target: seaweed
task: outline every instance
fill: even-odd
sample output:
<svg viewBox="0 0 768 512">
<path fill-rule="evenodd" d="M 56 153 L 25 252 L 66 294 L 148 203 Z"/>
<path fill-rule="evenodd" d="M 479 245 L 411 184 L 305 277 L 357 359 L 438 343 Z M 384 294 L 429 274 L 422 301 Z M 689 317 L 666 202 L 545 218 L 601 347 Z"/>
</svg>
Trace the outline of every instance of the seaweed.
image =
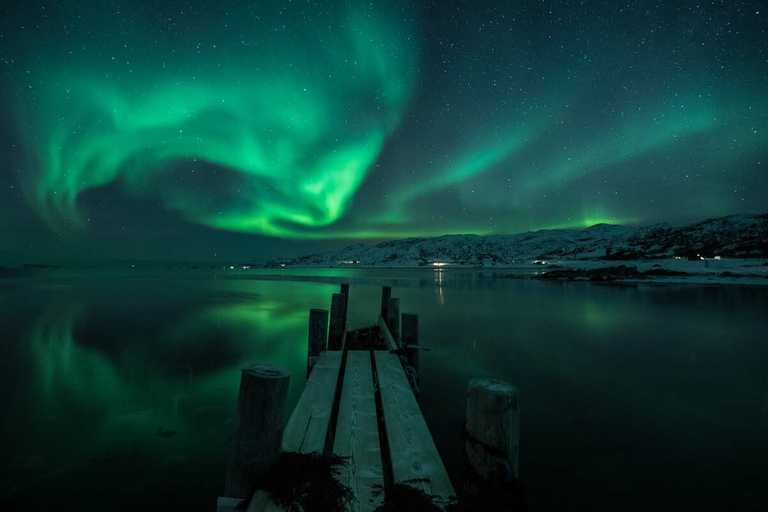
<svg viewBox="0 0 768 512">
<path fill-rule="evenodd" d="M 375 512 L 438 512 L 443 511 L 441 507 L 434 503 L 435 496 L 429 494 L 411 485 L 415 483 L 428 482 L 430 479 L 422 478 L 416 478 L 396 483 L 392 488 L 386 492 L 383 486 L 377 485 L 373 495 L 378 496 L 384 493 L 384 503 L 375 509 Z"/>
<path fill-rule="evenodd" d="M 341 468 L 347 465 L 348 457 L 333 455 L 326 457 L 316 453 L 304 454 L 292 452 L 283 452 L 274 466 L 255 484 L 254 493 L 261 490 L 266 492 L 272 502 L 288 512 L 343 512 L 355 498 L 351 490 L 337 479 L 340 474 Z M 237 509 L 244 511 L 252 500 L 248 499 L 241 502 Z"/>
<path fill-rule="evenodd" d="M 348 332 L 346 343 L 346 349 L 351 350 L 382 350 L 386 347 L 382 336 L 377 325 L 373 325 L 371 326 L 365 327 Z"/>
</svg>

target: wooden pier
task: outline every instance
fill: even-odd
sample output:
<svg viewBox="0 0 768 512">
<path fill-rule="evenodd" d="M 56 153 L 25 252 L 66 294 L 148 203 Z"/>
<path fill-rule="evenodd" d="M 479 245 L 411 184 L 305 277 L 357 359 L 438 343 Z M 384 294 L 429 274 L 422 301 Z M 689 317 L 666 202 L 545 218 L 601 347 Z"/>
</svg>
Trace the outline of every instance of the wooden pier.
<svg viewBox="0 0 768 512">
<path fill-rule="evenodd" d="M 352 492 L 346 510 L 373 511 L 383 505 L 388 494 L 398 486 L 406 485 L 431 497 L 433 505 L 440 508 L 456 502 L 456 494 L 421 412 L 415 394 L 418 390 L 418 317 L 412 314 L 403 314 L 401 323 L 399 299 L 393 298 L 389 287 L 383 288 L 381 309 L 376 325 L 351 331 L 345 325 L 350 286 L 342 284 L 341 293 L 333 295 L 330 316 L 326 310 L 310 310 L 306 386 L 282 433 L 281 452 L 344 457 L 346 461 L 335 478 Z M 284 510 L 271 502 L 266 492 L 246 493 L 232 485 L 231 481 L 257 478 L 265 471 L 262 465 L 243 468 L 243 454 L 237 437 L 228 475 L 227 497 L 219 498 L 218 512 L 232 510 L 245 499 L 250 499 L 246 509 L 252 512 Z M 243 395 L 243 384 L 238 401 L 238 433 L 248 428 L 242 424 L 245 415 L 241 407 L 279 408 L 278 404 Z M 246 456 L 256 461 L 275 460 L 280 456 L 274 447 L 250 446 L 254 451 Z M 269 425 L 275 412 L 265 410 L 256 415 Z M 517 476 L 517 439 L 514 439 L 514 461 L 510 460 Z M 488 419 L 482 410 L 471 414 L 484 422 Z M 263 388 L 256 388 L 260 394 L 274 395 Z M 492 433 L 494 426 L 483 423 L 483 428 Z M 507 436 L 511 425 L 501 426 Z M 513 427 L 520 428 L 517 419 Z M 255 439 L 264 438 L 254 434 Z"/>
</svg>

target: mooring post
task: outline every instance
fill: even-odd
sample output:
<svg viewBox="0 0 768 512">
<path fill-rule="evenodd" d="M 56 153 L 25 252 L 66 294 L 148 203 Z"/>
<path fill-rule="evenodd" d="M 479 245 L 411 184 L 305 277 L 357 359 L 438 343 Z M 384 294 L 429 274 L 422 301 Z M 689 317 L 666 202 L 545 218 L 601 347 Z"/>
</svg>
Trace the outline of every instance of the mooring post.
<svg viewBox="0 0 768 512">
<path fill-rule="evenodd" d="M 328 331 L 328 311 L 320 309 L 310 309 L 309 322 L 308 347 L 307 370 L 307 378 L 321 353 L 327 349 Z"/>
<path fill-rule="evenodd" d="M 340 293 L 346 296 L 345 306 L 343 318 L 344 318 L 344 326 L 343 324 L 344 331 L 346 331 L 347 325 L 347 316 L 349 304 L 349 297 L 350 285 L 343 282 L 340 286 Z"/>
<path fill-rule="evenodd" d="M 509 383 L 486 379 L 474 379 L 469 381 L 467 396 L 466 427 L 467 437 L 465 444 L 465 452 L 472 472 L 490 484 L 497 484 L 516 481 L 519 476 L 520 397 L 517 389 Z"/>
<path fill-rule="evenodd" d="M 340 350 L 342 338 L 344 333 L 346 302 L 347 296 L 340 293 L 332 294 L 332 301 L 330 315 L 330 320 L 328 340 L 328 350 Z"/>
<path fill-rule="evenodd" d="M 399 344 L 400 332 L 400 305 L 399 298 L 389 297 L 387 304 L 387 324 L 393 337 L 395 342 Z"/>
<path fill-rule="evenodd" d="M 388 302 L 391 296 L 391 286 L 382 286 L 381 303 L 381 314 L 382 318 L 386 321 L 388 320 Z"/>
<path fill-rule="evenodd" d="M 254 482 L 268 471 L 276 461 L 280 454 L 284 422 L 284 412 L 290 378 L 288 372 L 283 368 L 266 364 L 253 364 L 242 368 L 237 407 L 237 422 L 233 442 L 233 450 L 227 473 L 225 497 L 247 498 L 252 491 Z"/>
<path fill-rule="evenodd" d="M 419 334 L 418 315 L 409 313 L 402 313 L 401 320 L 401 328 L 403 347 L 415 347 L 407 350 L 407 360 L 406 365 L 414 369 L 415 388 L 418 388 L 419 382 L 419 352 L 418 348 L 419 340 Z"/>
</svg>

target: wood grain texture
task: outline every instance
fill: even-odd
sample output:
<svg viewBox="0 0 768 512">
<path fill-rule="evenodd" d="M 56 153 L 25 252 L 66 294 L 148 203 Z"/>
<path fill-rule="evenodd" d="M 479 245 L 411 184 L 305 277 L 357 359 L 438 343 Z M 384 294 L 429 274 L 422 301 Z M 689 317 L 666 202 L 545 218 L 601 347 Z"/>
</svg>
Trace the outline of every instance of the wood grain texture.
<svg viewBox="0 0 768 512">
<path fill-rule="evenodd" d="M 400 298 L 390 297 L 388 301 L 387 312 L 387 324 L 394 340 L 398 343 L 400 336 Z"/>
<path fill-rule="evenodd" d="M 389 350 L 395 350 L 398 348 L 396 342 L 393 337 L 391 333 L 383 316 L 379 315 L 378 321 L 378 325 L 384 339 L 388 351 Z"/>
<path fill-rule="evenodd" d="M 401 318 L 401 334 L 403 347 L 417 347 L 419 344 L 419 331 L 418 314 L 402 313 Z M 419 384 L 419 349 L 411 349 L 407 351 L 407 360 L 406 364 L 414 369 L 416 382 L 415 383 L 417 388 Z"/>
<path fill-rule="evenodd" d="M 385 319 L 387 318 L 387 313 L 388 301 L 391 296 L 391 291 L 392 291 L 390 286 L 382 286 L 381 303 L 381 308 L 380 312 L 381 316 Z"/>
<path fill-rule="evenodd" d="M 327 350 L 340 350 L 343 334 L 346 329 L 346 310 L 347 296 L 343 294 L 337 293 L 332 295 L 332 299 L 330 315 L 328 341 Z"/>
<path fill-rule="evenodd" d="M 350 510 L 365 512 L 372 511 L 383 503 L 383 496 L 373 497 L 374 484 L 383 485 L 382 468 L 371 363 L 369 351 L 348 351 L 344 379 L 333 451 L 338 455 L 350 457 L 348 466 L 343 469 L 339 478 L 341 482 L 352 490 L 356 500 Z"/>
<path fill-rule="evenodd" d="M 520 398 L 518 390 L 512 385 L 506 382 L 488 379 L 471 379 L 468 385 L 467 398 L 466 427 L 467 432 L 472 438 L 501 453 L 509 465 L 515 477 L 519 477 Z"/>
<path fill-rule="evenodd" d="M 455 494 L 451 483 L 403 370 L 398 356 L 384 351 L 374 351 L 387 434 L 391 456 L 391 462 L 396 483 L 418 478 L 427 478 L 428 482 L 410 484 L 432 495 L 437 496 L 436 503 L 441 506 L 445 506 Z"/>
<path fill-rule="evenodd" d="M 336 388 L 339 374 L 342 353 L 337 351 L 326 351 L 320 355 L 307 381 L 306 386 L 287 424 L 283 435 L 282 450 L 303 453 L 316 452 L 322 454 L 328 428 Z"/>
<path fill-rule="evenodd" d="M 321 352 L 326 350 L 327 345 L 328 325 L 328 321 L 329 315 L 327 310 L 317 309 L 310 309 L 309 321 L 308 344 L 307 377 L 309 375 Z"/>
<path fill-rule="evenodd" d="M 346 283 L 342 283 L 340 286 L 340 293 L 346 296 L 343 319 L 344 318 L 344 329 L 346 332 L 347 326 L 347 321 L 349 305 L 350 299 L 349 300 L 350 285 Z"/>
<path fill-rule="evenodd" d="M 252 364 L 242 368 L 237 407 L 237 422 L 233 440 L 233 449 L 228 469 L 224 496 L 229 497 L 244 498 L 249 495 L 254 481 L 268 471 L 277 459 L 280 452 L 285 404 L 288 392 L 290 377 L 286 369 L 269 364 Z"/>
<path fill-rule="evenodd" d="M 222 497 L 218 497 L 217 504 L 217 512 L 234 512 L 243 500 L 240 498 Z"/>
<path fill-rule="evenodd" d="M 247 508 L 247 512 L 284 512 L 282 508 L 272 502 L 265 491 L 257 491 L 253 496 Z"/>
</svg>

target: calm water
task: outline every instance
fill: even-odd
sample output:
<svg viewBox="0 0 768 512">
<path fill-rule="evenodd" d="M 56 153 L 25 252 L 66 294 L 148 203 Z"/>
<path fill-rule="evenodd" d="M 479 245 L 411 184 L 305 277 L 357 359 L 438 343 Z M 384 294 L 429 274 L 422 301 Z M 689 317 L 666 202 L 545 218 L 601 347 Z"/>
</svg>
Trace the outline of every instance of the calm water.
<svg viewBox="0 0 768 512">
<path fill-rule="evenodd" d="M 286 366 L 292 374 L 289 410 L 295 405 L 304 383 L 308 308 L 328 307 L 341 279 L 352 283 L 349 323 L 354 327 L 375 322 L 382 283 L 392 285 L 404 311 L 419 313 L 422 343 L 434 350 L 422 354 L 422 409 L 456 485 L 461 470 L 461 432 L 467 380 L 473 377 L 493 377 L 513 381 L 523 391 L 522 474 L 533 510 L 768 510 L 768 288 L 681 286 L 603 286 L 586 283 L 547 283 L 506 279 L 477 271 L 311 271 L 286 273 L 204 271 L 86 275 L 46 274 L 36 278 L 0 280 L 0 507 L 26 505 L 29 511 L 56 503 L 61 510 L 135 510 L 163 505 L 211 512 L 224 484 L 240 366 L 248 362 L 270 362 Z"/>
</svg>

